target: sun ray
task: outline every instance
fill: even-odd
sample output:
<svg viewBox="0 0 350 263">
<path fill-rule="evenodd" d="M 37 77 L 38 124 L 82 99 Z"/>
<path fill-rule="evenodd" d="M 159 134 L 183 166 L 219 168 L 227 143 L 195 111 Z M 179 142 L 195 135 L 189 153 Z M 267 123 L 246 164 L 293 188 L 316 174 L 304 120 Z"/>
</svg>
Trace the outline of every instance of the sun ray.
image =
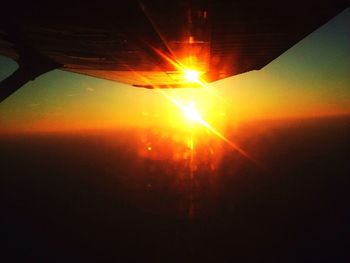
<svg viewBox="0 0 350 263">
<path fill-rule="evenodd" d="M 228 103 L 227 101 L 216 92 L 208 86 L 206 82 L 202 77 L 203 72 L 198 71 L 190 66 L 185 66 L 182 62 L 171 58 L 165 54 L 165 53 L 158 49 L 151 46 L 151 47 L 157 54 L 168 62 L 172 65 L 179 71 L 183 73 L 184 77 L 184 79 L 188 81 L 189 83 L 187 84 L 195 83 L 212 95 L 218 98 L 226 103 Z"/>
<path fill-rule="evenodd" d="M 207 122 L 206 122 L 196 110 L 193 102 L 188 104 L 189 105 L 185 105 L 181 103 L 177 100 L 175 99 L 170 100 L 180 109 L 181 109 L 184 114 L 191 120 L 196 122 L 200 124 L 213 134 L 229 145 L 229 146 L 243 156 L 256 164 L 260 166 L 259 162 L 252 157 L 245 151 L 236 144 L 230 140 Z"/>
<path fill-rule="evenodd" d="M 136 71 L 132 71 L 136 74 L 141 78 L 145 80 L 145 82 L 149 83 L 153 88 L 181 110 L 189 119 L 196 122 L 200 124 L 213 134 L 223 141 L 232 148 L 232 149 L 236 151 L 241 155 L 260 167 L 263 168 L 262 164 L 252 157 L 245 151 L 236 144 L 229 139 L 203 119 L 199 113 L 196 110 L 193 102 L 188 105 L 185 105 L 175 98 L 169 95 L 156 85 L 155 85 L 145 77 L 140 74 Z M 187 69 L 179 62 L 173 60 L 167 56 L 162 52 L 154 48 L 155 51 L 178 69 L 185 73 Z M 201 85 L 208 92 L 212 91 L 208 89 L 206 84 L 198 76 L 197 83 Z M 192 77 L 194 77 L 194 73 L 191 73 Z"/>
</svg>

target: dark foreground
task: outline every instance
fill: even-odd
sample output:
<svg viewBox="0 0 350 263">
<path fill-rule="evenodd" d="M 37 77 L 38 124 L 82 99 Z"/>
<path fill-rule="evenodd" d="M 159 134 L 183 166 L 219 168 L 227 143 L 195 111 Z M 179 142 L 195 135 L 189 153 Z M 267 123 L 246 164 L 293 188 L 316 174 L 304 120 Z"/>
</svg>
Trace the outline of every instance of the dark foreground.
<svg viewBox="0 0 350 263">
<path fill-rule="evenodd" d="M 1 202 L 1 244 L 0 262 L 208 262 L 350 262 L 349 246 L 350 242 L 350 123 L 350 117 L 340 117 L 278 123 L 263 123 L 247 125 L 228 135 L 261 163 L 263 167 L 255 164 L 213 139 L 194 140 L 194 149 L 189 157 L 189 146 L 181 144 L 178 137 L 151 131 L 122 131 L 106 133 L 1 136 L 0 140 Z"/>
</svg>

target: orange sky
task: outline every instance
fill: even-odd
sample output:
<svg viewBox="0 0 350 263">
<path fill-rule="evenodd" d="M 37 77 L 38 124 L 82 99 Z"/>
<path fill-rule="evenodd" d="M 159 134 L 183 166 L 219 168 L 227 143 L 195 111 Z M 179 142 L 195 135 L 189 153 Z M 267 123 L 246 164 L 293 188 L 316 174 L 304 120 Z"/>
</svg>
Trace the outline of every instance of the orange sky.
<svg viewBox="0 0 350 263">
<path fill-rule="evenodd" d="M 180 126 L 186 121 L 182 112 L 166 98 L 170 96 L 186 103 L 194 101 L 198 110 L 206 120 L 214 125 L 233 124 L 243 120 L 314 116 L 350 113 L 350 26 L 350 9 L 347 9 L 331 21 L 313 33 L 261 70 L 247 73 L 219 81 L 210 85 L 210 92 L 204 89 L 183 89 L 159 91 L 132 87 L 127 85 L 57 70 L 48 73 L 27 84 L 17 92 L 0 104 L 0 132 L 17 132 L 35 130 L 61 130 L 100 129 L 131 126 Z M 8 59 L 0 57 L 0 78 L 4 78 L 17 66 Z"/>
</svg>

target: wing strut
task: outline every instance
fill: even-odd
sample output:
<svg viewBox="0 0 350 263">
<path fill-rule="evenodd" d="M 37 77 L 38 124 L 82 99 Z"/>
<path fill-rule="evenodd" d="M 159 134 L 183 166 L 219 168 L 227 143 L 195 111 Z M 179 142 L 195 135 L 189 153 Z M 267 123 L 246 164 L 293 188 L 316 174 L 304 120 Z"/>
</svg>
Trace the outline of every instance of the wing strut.
<svg viewBox="0 0 350 263">
<path fill-rule="evenodd" d="M 14 73 L 5 79 L 0 83 L 0 103 L 28 82 L 45 73 L 52 70 L 62 66 L 52 61 L 38 53 L 31 50 L 27 50 L 20 52 L 20 57 L 17 61 L 19 67 Z"/>
</svg>

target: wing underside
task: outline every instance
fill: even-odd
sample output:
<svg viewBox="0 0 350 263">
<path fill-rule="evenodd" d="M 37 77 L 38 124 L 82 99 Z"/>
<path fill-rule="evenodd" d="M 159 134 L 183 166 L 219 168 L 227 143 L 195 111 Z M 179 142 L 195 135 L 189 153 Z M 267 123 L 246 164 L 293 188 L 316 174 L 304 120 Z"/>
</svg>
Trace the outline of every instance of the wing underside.
<svg viewBox="0 0 350 263">
<path fill-rule="evenodd" d="M 39 7 L 33 4 L 25 6 L 27 12 L 20 12 L 16 6 L 8 6 L 12 15 L 4 18 L 0 27 L 0 53 L 18 60 L 21 50 L 32 50 L 57 64 L 63 70 L 130 84 L 139 87 L 184 87 L 188 85 L 182 74 L 183 68 L 194 68 L 200 71 L 202 80 L 210 82 L 249 71 L 260 69 L 347 7 L 345 1 L 322 1 L 313 1 L 302 4 L 287 5 L 283 3 L 279 5 L 267 3 L 263 1 L 169 1 L 144 1 L 124 1 L 115 7 L 115 3 L 103 2 L 72 5 L 41 3 Z"/>
</svg>

